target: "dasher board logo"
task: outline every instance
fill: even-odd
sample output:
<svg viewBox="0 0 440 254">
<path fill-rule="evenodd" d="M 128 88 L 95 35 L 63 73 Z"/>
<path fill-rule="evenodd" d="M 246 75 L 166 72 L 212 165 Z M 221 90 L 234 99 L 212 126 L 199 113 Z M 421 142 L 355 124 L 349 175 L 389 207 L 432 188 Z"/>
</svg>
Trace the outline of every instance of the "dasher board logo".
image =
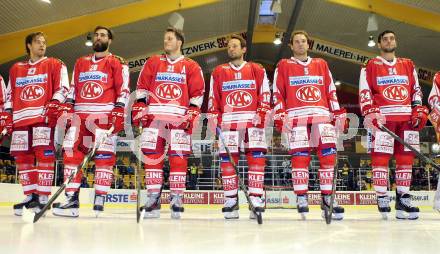
<svg viewBox="0 0 440 254">
<path fill-rule="evenodd" d="M 182 95 L 182 90 L 179 86 L 179 85 L 172 83 L 163 83 L 159 85 L 158 85 L 155 91 L 155 93 L 157 96 L 158 97 L 165 100 L 175 100 L 179 99 Z"/>
<path fill-rule="evenodd" d="M 313 102 L 317 102 L 321 100 L 321 93 L 320 89 L 312 85 L 309 85 L 301 87 L 296 91 L 296 97 L 301 101 L 310 103 Z"/>
<path fill-rule="evenodd" d="M 235 81 L 231 81 L 223 82 L 222 87 L 222 91 L 228 91 L 240 89 L 256 89 L 255 80 L 237 80 Z"/>
<path fill-rule="evenodd" d="M 15 85 L 16 83 L 16 87 L 23 87 L 30 84 L 43 84 L 47 82 L 47 79 L 48 75 L 46 74 L 41 74 L 39 75 L 30 76 L 24 77 L 17 77 L 16 80 Z"/>
<path fill-rule="evenodd" d="M 23 89 L 20 94 L 20 99 L 24 101 L 33 101 L 37 100 L 41 98 L 45 95 L 45 91 L 43 87 L 39 85 L 35 84 L 31 84 L 23 88 Z"/>
<path fill-rule="evenodd" d="M 383 96 L 389 100 L 397 102 L 401 102 L 406 100 L 409 96 L 409 93 L 406 87 L 402 85 L 393 85 L 386 87 L 383 91 Z"/>
<path fill-rule="evenodd" d="M 238 91 L 234 91 L 227 95 L 226 100 L 227 105 L 232 107 L 239 108 L 243 108 L 248 106 L 252 104 L 253 99 L 251 94 L 249 92 L 241 90 L 236 90 Z"/>
<path fill-rule="evenodd" d="M 156 82 L 170 82 L 183 84 L 186 83 L 186 75 L 184 74 L 174 73 L 164 72 L 160 72 L 156 74 Z"/>
<path fill-rule="evenodd" d="M 325 82 L 323 82 L 323 77 L 321 76 L 295 76 L 293 77 L 289 77 L 289 82 L 290 86 L 294 86 L 312 84 L 321 85 Z"/>
<path fill-rule="evenodd" d="M 409 81 L 407 76 L 399 75 L 393 75 L 391 76 L 377 77 L 377 83 L 379 86 L 384 85 L 403 84 L 409 84 Z"/>
</svg>

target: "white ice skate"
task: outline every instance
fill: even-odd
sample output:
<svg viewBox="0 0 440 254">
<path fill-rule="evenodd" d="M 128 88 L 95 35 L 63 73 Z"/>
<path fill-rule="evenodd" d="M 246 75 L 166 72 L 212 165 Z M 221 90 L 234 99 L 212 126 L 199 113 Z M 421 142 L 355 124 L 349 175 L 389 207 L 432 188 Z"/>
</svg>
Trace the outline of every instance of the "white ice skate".
<svg viewBox="0 0 440 254">
<path fill-rule="evenodd" d="M 309 210 L 308 203 L 307 194 L 303 194 L 305 195 L 297 195 L 297 208 L 298 212 L 301 216 L 302 220 L 306 220 L 306 215 L 308 214 Z"/>
<path fill-rule="evenodd" d="M 181 195 L 177 194 L 171 194 L 170 208 L 171 210 L 171 218 L 174 219 L 180 219 L 181 217 L 181 213 L 184 212 L 182 197 Z"/>
<path fill-rule="evenodd" d="M 159 193 L 152 193 L 147 195 L 147 200 L 144 206 L 141 207 L 141 215 L 144 219 L 159 218 L 160 218 L 160 212 L 161 206 Z"/>
<path fill-rule="evenodd" d="M 379 196 L 378 195 L 377 200 L 378 209 L 381 214 L 383 219 L 386 220 L 388 219 L 388 215 L 391 211 L 390 204 L 390 198 L 387 196 Z"/>
<path fill-rule="evenodd" d="M 104 210 L 105 197 L 106 196 L 102 195 L 95 194 L 93 210 L 95 213 L 96 218 L 98 218 L 98 217 Z"/>
<path fill-rule="evenodd" d="M 250 196 L 250 199 L 254 208 L 255 208 L 255 211 L 260 213 L 264 212 L 264 203 L 261 198 L 262 197 L 256 196 Z M 257 216 L 254 211 L 250 211 L 249 219 L 257 219 Z"/>
</svg>

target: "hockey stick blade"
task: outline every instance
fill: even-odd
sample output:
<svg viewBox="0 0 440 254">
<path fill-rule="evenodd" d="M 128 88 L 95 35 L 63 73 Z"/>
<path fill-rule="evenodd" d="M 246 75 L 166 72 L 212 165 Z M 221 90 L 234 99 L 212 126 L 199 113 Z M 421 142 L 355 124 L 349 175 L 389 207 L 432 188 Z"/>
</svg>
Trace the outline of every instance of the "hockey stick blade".
<svg viewBox="0 0 440 254">
<path fill-rule="evenodd" d="M 36 223 L 44 214 L 50 207 L 52 204 L 59 196 L 64 190 L 66 187 L 72 180 L 82 168 L 84 168 L 89 161 L 94 155 L 96 151 L 99 147 L 105 140 L 113 131 L 114 130 L 114 126 L 113 126 L 100 138 L 99 142 L 95 142 L 95 144 L 91 151 L 85 156 L 80 166 L 75 169 L 63 183 L 55 194 L 53 194 L 51 198 L 48 201 L 46 205 L 42 208 L 40 212 L 36 213 L 34 217 L 33 223 Z"/>
<path fill-rule="evenodd" d="M 221 142 L 222 142 L 223 146 L 225 149 L 231 163 L 234 169 L 237 176 L 240 189 L 243 191 L 250 208 L 251 212 L 255 214 L 257 218 L 257 222 L 260 226 L 263 222 L 261 212 L 260 210 L 253 206 L 252 202 L 251 202 L 247 187 L 245 185 L 243 181 L 239 175 L 239 172 L 231 153 L 227 145 L 222 133 L 221 129 L 217 125 L 216 130 L 218 135 Z"/>
</svg>

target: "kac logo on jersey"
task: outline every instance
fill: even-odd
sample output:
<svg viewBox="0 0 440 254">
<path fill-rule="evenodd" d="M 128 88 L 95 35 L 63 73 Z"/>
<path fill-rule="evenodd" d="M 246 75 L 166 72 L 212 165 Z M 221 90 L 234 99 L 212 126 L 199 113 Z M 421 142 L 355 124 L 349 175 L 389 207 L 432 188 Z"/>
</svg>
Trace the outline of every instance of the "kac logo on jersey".
<svg viewBox="0 0 440 254">
<path fill-rule="evenodd" d="M 296 97 L 301 101 L 310 103 L 313 102 L 318 102 L 321 98 L 321 93 L 319 89 L 314 86 L 308 85 L 310 86 L 304 86 L 298 89 L 296 93 Z"/>
<path fill-rule="evenodd" d="M 81 90 L 80 94 L 82 98 L 87 99 L 95 99 L 100 97 L 103 93 L 103 89 L 101 85 L 95 82 L 89 82 L 85 83 Z"/>
<path fill-rule="evenodd" d="M 386 99 L 397 102 L 401 102 L 407 99 L 409 95 L 408 91 L 405 86 L 399 85 L 391 85 L 393 86 L 389 86 L 383 90 L 383 94 Z"/>
<path fill-rule="evenodd" d="M 162 83 L 164 84 L 160 84 L 156 89 L 156 92 L 155 92 L 158 97 L 165 100 L 174 100 L 178 99 L 182 96 L 182 92 L 181 88 L 177 85 L 173 83 Z"/>
<path fill-rule="evenodd" d="M 226 97 L 226 101 L 227 105 L 232 106 L 230 107 L 241 108 L 246 107 L 252 104 L 252 96 L 249 92 L 245 91 L 238 90 L 231 93 Z"/>
<path fill-rule="evenodd" d="M 20 95 L 21 100 L 26 101 L 34 101 L 39 99 L 43 97 L 45 93 L 44 88 L 39 85 L 37 85 L 33 84 L 35 85 L 30 85 L 23 88 Z"/>
</svg>

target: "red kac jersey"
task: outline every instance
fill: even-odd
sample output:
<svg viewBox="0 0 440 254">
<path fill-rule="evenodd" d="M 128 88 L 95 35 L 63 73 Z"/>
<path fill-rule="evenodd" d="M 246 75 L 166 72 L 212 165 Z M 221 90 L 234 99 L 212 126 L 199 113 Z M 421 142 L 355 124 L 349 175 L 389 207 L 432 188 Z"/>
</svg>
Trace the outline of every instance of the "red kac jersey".
<svg viewBox="0 0 440 254">
<path fill-rule="evenodd" d="M 14 126 L 18 127 L 30 125 L 38 123 L 44 123 L 43 110 L 47 102 L 54 99 L 64 103 L 69 86 L 68 76 L 66 67 L 63 62 L 57 59 L 44 57 L 38 61 L 33 63 L 31 61 L 15 63 L 10 70 L 9 83 L 8 82 L 6 101 L 4 107 L 6 109 L 12 109 Z"/>
<path fill-rule="evenodd" d="M 188 58 L 182 56 L 174 60 L 169 59 L 166 55 L 157 55 L 149 58 L 143 67 L 138 79 L 136 99 L 146 99 L 148 106 L 148 113 L 154 116 L 156 120 L 175 121 L 179 121 L 185 114 L 190 104 L 200 107 L 203 101 L 204 87 L 205 87 L 202 70 L 196 62 Z"/>
<path fill-rule="evenodd" d="M 304 62 L 294 58 L 288 59 L 284 59 L 279 62 L 274 75 L 274 109 L 276 113 L 283 109 L 288 113 L 288 119 L 296 122 L 307 123 L 320 123 L 329 122 L 332 116 L 332 112 L 340 109 L 332 76 L 327 64 L 322 58 L 309 58 Z"/>
<path fill-rule="evenodd" d="M 270 96 L 271 96 L 269 84 L 264 68 L 256 63 L 247 62 L 243 62 L 241 66 L 237 67 L 230 63 L 223 64 L 216 67 L 211 75 L 209 103 L 207 112 L 222 115 L 222 124 L 226 128 L 230 128 L 234 129 L 239 126 L 244 127 L 251 127 L 258 108 L 266 111 L 270 111 Z"/>
<path fill-rule="evenodd" d="M 368 105 L 379 107 L 381 114 L 385 116 L 387 121 L 407 121 L 411 118 L 412 105 L 422 104 L 422 94 L 414 64 L 411 60 L 402 58 L 395 58 L 391 63 L 379 56 L 369 60 L 365 67 L 362 68 L 360 78 L 359 99 L 361 110 L 363 114 Z"/>
<path fill-rule="evenodd" d="M 111 54 L 97 60 L 94 55 L 89 55 L 78 59 L 75 65 L 70 89 L 68 99 L 75 101 L 74 111 L 80 115 L 97 114 L 105 114 L 110 113 L 116 103 L 127 104 L 129 93 L 129 71 L 128 67 L 123 59 L 117 56 Z"/>
</svg>

